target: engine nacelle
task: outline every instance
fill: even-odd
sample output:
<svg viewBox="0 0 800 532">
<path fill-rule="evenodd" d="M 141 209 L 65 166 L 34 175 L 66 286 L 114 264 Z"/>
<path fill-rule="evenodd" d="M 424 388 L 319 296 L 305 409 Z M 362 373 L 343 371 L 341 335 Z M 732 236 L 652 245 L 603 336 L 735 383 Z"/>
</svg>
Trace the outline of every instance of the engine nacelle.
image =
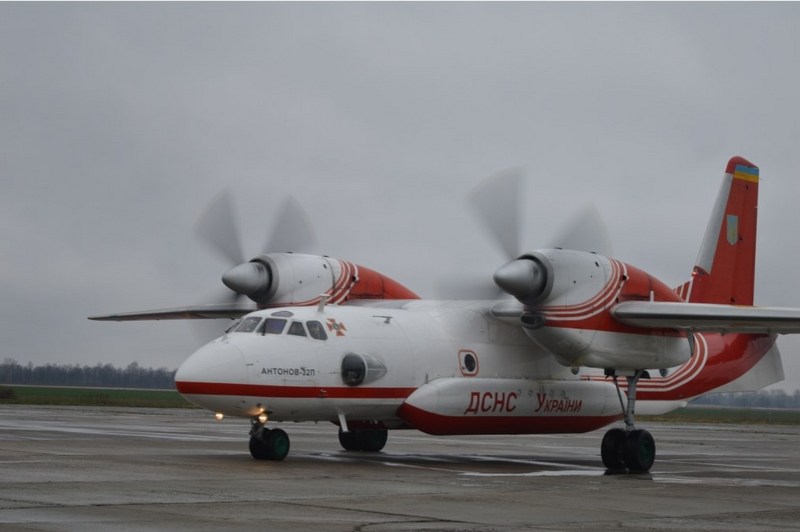
<svg viewBox="0 0 800 532">
<path fill-rule="evenodd" d="M 322 294 L 327 294 L 330 303 L 341 303 L 354 299 L 418 299 L 417 295 L 395 281 L 377 272 L 350 262 L 319 255 L 288 253 L 272 253 L 260 255 L 249 262 L 235 266 L 226 272 L 222 278 L 224 284 L 234 291 L 245 295 L 263 307 L 312 305 L 318 303 Z"/>
<path fill-rule="evenodd" d="M 586 329 L 554 327 L 550 326 L 534 330 L 525 329 L 526 334 L 538 344 L 551 352 L 559 363 L 568 367 L 586 367 L 604 369 L 628 370 L 649 369 L 665 369 L 680 365 L 688 361 L 692 354 L 692 346 L 685 336 L 663 332 L 659 334 L 610 332 Z"/>
<path fill-rule="evenodd" d="M 495 281 L 503 290 L 517 298 L 521 302 L 530 308 L 568 306 L 591 301 L 607 284 L 614 273 L 611 259 L 592 253 L 570 250 L 546 249 L 525 254 L 499 268 L 494 276 Z"/>
<path fill-rule="evenodd" d="M 685 335 L 673 330 L 634 328 L 617 322 L 610 313 L 611 307 L 622 301 L 637 300 L 679 301 L 678 296 L 672 289 L 642 271 L 619 261 L 592 253 L 571 250 L 547 249 L 527 254 L 501 267 L 495 275 L 496 284 L 525 304 L 525 310 L 521 317 L 522 326 L 528 336 L 555 356 L 559 363 L 569 367 L 585 367 L 626 370 L 675 367 L 691 358 L 691 347 Z"/>
</svg>

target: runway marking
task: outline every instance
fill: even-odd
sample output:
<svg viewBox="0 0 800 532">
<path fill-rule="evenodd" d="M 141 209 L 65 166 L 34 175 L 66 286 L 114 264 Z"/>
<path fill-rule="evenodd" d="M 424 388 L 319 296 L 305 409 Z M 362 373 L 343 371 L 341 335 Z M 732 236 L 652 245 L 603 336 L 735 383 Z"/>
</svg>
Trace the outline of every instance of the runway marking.
<svg viewBox="0 0 800 532">
<path fill-rule="evenodd" d="M 554 471 L 544 471 L 521 473 L 492 473 L 470 472 L 461 473 L 466 476 L 485 477 L 596 477 L 606 476 L 606 471 L 594 469 L 596 470 L 576 470 Z"/>
</svg>

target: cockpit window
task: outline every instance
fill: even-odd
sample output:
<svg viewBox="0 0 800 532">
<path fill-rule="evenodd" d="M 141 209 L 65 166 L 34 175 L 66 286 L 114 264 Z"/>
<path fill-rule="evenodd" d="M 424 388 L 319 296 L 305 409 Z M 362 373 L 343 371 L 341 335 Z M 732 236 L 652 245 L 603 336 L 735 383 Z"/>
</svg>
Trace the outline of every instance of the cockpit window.
<svg viewBox="0 0 800 532">
<path fill-rule="evenodd" d="M 280 317 L 291 317 L 295 315 L 290 311 L 284 310 L 280 310 L 282 311 L 277 311 L 272 313 L 271 316 Z"/>
<path fill-rule="evenodd" d="M 258 325 L 261 321 L 261 317 L 248 317 L 241 321 L 241 323 L 235 328 L 236 332 L 249 333 L 255 331 Z"/>
<path fill-rule="evenodd" d="M 305 337 L 306 335 L 305 329 L 303 326 L 302 322 L 293 321 L 290 326 L 288 332 L 289 335 L 292 335 Z"/>
<path fill-rule="evenodd" d="M 286 319 L 278 318 L 267 318 L 259 329 L 260 334 L 281 334 L 283 331 L 287 321 Z"/>
<path fill-rule="evenodd" d="M 311 337 L 318 340 L 327 340 L 327 335 L 321 323 L 317 321 L 308 321 L 307 324 L 308 330 Z"/>
</svg>

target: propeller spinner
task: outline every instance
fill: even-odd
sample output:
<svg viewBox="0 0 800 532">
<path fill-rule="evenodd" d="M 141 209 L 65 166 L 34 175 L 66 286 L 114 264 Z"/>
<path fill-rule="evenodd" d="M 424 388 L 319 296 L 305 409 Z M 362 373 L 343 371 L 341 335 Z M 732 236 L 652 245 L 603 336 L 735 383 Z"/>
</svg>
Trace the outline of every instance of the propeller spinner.
<svg viewBox="0 0 800 532">
<path fill-rule="evenodd" d="M 494 274 L 494 282 L 504 291 L 513 296 L 526 305 L 533 305 L 547 296 L 552 285 L 551 269 L 545 257 L 536 257 L 531 254 L 517 259 L 513 260 L 500 267 Z"/>
</svg>

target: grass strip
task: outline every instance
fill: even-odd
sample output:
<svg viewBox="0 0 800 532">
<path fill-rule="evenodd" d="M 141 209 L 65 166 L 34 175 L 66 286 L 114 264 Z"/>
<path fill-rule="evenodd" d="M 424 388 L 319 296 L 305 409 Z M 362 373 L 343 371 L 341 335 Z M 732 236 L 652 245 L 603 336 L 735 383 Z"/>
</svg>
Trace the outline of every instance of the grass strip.
<svg viewBox="0 0 800 532">
<path fill-rule="evenodd" d="M 197 408 L 187 401 L 175 390 L 118 389 L 112 388 L 93 388 L 5 385 L 0 387 L 0 404 L 15 404 L 61 406 L 103 406 L 126 407 L 168 408 Z"/>
<path fill-rule="evenodd" d="M 679 409 L 667 414 L 658 416 L 636 416 L 643 421 L 651 420 L 678 423 L 719 423 L 740 424 L 776 424 L 793 425 L 800 424 L 800 410 L 782 409 L 746 408 L 738 407 L 720 407 L 691 406 Z"/>
</svg>

